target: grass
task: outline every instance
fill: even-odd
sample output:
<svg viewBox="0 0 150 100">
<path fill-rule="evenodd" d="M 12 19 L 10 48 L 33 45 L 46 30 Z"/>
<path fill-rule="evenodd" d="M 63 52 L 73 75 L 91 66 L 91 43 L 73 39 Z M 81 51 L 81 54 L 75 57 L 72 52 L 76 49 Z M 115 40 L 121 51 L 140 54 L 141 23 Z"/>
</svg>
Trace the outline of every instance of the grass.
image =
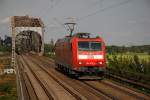
<svg viewBox="0 0 150 100">
<path fill-rule="evenodd" d="M 55 59 L 55 57 L 54 53 L 49 52 L 47 53 L 46 53 L 43 55 L 52 59 Z"/>
<path fill-rule="evenodd" d="M 0 100 L 17 100 L 17 98 L 10 95 L 6 96 L 0 96 Z"/>
<path fill-rule="evenodd" d="M 111 68 L 117 70 L 123 71 L 127 71 L 141 74 L 150 75 L 150 55 L 149 55 L 145 53 L 125 53 L 123 54 L 117 54 L 111 55 L 107 54 L 107 62 L 108 68 Z"/>
<path fill-rule="evenodd" d="M 17 89 L 16 84 L 15 75 L 3 75 L 3 78 L 0 79 L 0 100 L 16 100 L 17 98 L 17 91 L 16 87 Z"/>
<path fill-rule="evenodd" d="M 146 60 L 150 59 L 150 55 L 149 55 L 146 53 L 135 53 L 127 52 L 129 53 L 125 53 L 121 54 L 123 53 L 113 54 L 107 54 L 107 56 L 112 57 L 115 55 L 115 56 L 120 57 L 120 56 L 124 57 L 128 57 L 133 58 L 136 54 L 139 58 L 139 59 L 143 60 L 142 59 Z"/>
<path fill-rule="evenodd" d="M 149 55 L 146 53 L 122 53 L 124 54 L 119 53 L 117 54 L 115 54 L 111 55 L 107 54 L 107 67 L 111 73 L 116 74 L 114 75 L 118 75 L 125 78 L 130 79 L 139 80 L 137 81 L 145 84 L 149 84 L 150 80 L 150 55 Z M 148 89 L 141 88 L 139 87 L 134 87 L 137 88 L 143 92 L 148 93 L 150 93 L 150 90 Z M 128 72 L 128 74 L 124 74 L 127 72 Z"/>
<path fill-rule="evenodd" d="M 2 74 L 4 75 L 0 75 L 0 100 L 17 100 L 17 94 L 16 79 L 16 75 L 14 74 Z M 10 65 L 10 60 L 11 62 L 10 55 L 10 54 L 3 53 L 3 56 L 1 53 L 0 58 L 0 64 L 1 64 L 5 65 L 3 66 Z"/>
</svg>

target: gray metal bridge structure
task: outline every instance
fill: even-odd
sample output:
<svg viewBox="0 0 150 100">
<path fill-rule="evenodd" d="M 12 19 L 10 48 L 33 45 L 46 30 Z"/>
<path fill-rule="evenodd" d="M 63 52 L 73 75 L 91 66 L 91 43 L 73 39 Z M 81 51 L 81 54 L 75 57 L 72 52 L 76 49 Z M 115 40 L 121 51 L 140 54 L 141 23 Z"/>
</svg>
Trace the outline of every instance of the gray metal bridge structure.
<svg viewBox="0 0 150 100">
<path fill-rule="evenodd" d="M 44 25 L 41 19 L 39 18 L 32 17 L 26 16 L 13 16 L 12 18 L 11 16 L 11 21 L 12 37 L 12 60 L 11 64 L 13 64 L 10 66 L 15 66 L 15 61 L 16 53 L 23 53 L 30 52 L 37 53 L 39 55 L 43 55 L 44 51 Z"/>
</svg>

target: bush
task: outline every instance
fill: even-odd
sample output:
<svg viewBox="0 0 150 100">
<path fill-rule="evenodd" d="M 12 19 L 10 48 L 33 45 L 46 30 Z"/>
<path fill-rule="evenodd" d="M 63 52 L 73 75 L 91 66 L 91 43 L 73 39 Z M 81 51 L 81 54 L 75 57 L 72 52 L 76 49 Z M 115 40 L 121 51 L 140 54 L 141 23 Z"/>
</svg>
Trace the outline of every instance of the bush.
<svg viewBox="0 0 150 100">
<path fill-rule="evenodd" d="M 12 86 L 11 86 L 7 84 L 4 84 L 0 85 L 0 91 L 8 93 L 10 93 Z"/>
<path fill-rule="evenodd" d="M 17 97 L 9 96 L 2 96 L 1 95 L 0 100 L 17 100 Z"/>
<path fill-rule="evenodd" d="M 0 85 L 0 92 L 5 93 L 3 94 L 7 94 L 3 96 L 0 96 L 0 100 L 16 100 L 17 98 L 17 90 L 15 85 L 10 82 L 11 83 L 4 83 Z"/>
</svg>

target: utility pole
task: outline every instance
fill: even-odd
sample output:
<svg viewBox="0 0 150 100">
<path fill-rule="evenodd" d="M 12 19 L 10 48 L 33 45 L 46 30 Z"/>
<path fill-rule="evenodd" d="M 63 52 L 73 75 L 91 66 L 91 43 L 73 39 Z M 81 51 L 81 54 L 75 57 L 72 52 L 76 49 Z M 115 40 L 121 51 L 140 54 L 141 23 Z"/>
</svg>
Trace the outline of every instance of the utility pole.
<svg viewBox="0 0 150 100">
<path fill-rule="evenodd" d="M 11 60 L 12 58 L 11 62 L 11 66 L 14 67 L 15 67 L 15 28 L 14 17 L 12 17 L 11 20 L 12 34 L 12 55 Z"/>
</svg>

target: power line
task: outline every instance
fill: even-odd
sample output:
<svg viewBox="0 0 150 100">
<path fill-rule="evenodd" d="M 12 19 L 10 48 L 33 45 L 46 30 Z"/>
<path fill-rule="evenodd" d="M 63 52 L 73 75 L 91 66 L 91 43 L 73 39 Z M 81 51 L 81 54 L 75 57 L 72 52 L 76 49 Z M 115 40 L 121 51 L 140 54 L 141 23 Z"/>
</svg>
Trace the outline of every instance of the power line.
<svg viewBox="0 0 150 100">
<path fill-rule="evenodd" d="M 79 11 L 87 9 L 85 10 L 90 9 L 97 7 L 99 4 L 99 7 L 103 7 L 102 6 L 104 0 L 97 0 L 96 2 L 92 3 L 90 1 L 90 4 L 87 4 L 86 7 L 84 7 L 77 10 Z M 91 1 L 93 0 L 89 0 Z M 87 3 L 87 0 L 86 1 Z"/>
<path fill-rule="evenodd" d="M 52 3 L 52 5 L 50 5 L 50 10 L 48 10 L 49 12 L 48 13 L 52 12 L 54 8 L 58 6 L 58 4 L 63 0 L 50 0 L 50 3 Z M 44 15 L 49 15 L 47 14 L 47 10 L 44 9 L 42 13 L 43 13 L 41 17 L 46 16 Z M 54 3 L 53 4 L 53 2 L 54 2 Z M 49 9 L 49 8 L 48 7 L 48 9 Z"/>
<path fill-rule="evenodd" d="M 110 6 L 96 11 L 92 13 L 85 16 L 81 17 L 77 19 L 78 22 L 83 20 L 88 17 L 95 15 L 100 12 L 103 12 L 110 9 L 115 8 L 122 5 L 126 4 L 132 1 L 133 0 L 127 0 L 116 4 L 114 4 Z"/>
<path fill-rule="evenodd" d="M 49 1 L 53 4 L 51 5 L 50 6 L 51 10 L 50 8 L 49 13 L 57 6 L 58 6 L 58 4 L 63 0 L 51 0 Z M 55 21 L 60 24 L 59 21 L 56 21 L 58 20 L 54 18 Z M 51 26 L 47 25 L 48 27 L 46 28 L 51 28 L 49 27 L 53 28 Z M 48 12 L 44 10 L 43 12 L 45 13 Z M 45 15 L 44 13 L 43 16 Z"/>
<path fill-rule="evenodd" d="M 62 0 L 50 0 L 52 4 L 51 6 L 52 9 L 54 9 L 54 7 L 56 7 Z M 54 1 L 56 1 L 55 3 Z M 54 2 L 54 3 L 53 2 Z"/>
</svg>

